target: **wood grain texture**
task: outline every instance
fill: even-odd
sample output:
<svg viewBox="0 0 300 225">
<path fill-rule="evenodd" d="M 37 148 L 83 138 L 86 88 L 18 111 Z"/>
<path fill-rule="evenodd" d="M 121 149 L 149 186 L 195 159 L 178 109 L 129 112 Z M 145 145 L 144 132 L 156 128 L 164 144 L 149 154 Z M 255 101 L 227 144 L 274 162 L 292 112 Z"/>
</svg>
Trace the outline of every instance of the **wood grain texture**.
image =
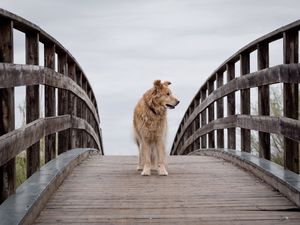
<svg viewBox="0 0 300 225">
<path fill-rule="evenodd" d="M 15 126 L 15 100 L 14 87 L 10 87 L 8 88 L 0 89 L 0 136 L 14 130 Z M 13 44 L 13 21 L 4 19 L 1 18 L 0 27 L 0 62 L 13 63 L 13 51 L 14 53 Z M 0 204 L 4 200 L 15 191 L 16 181 L 15 162 L 15 158 L 11 158 L 5 165 L 0 165 Z M 10 80 L 13 77 L 9 77 Z"/>
<path fill-rule="evenodd" d="M 20 86 L 31 85 L 42 84 L 70 91 L 74 93 L 77 97 L 81 98 L 90 109 L 93 113 L 95 119 L 99 124 L 99 116 L 95 107 L 90 99 L 83 89 L 77 84 L 73 80 L 66 76 L 64 76 L 60 73 L 56 72 L 52 69 L 33 65 L 22 65 L 14 64 L 0 63 L 0 88 L 4 88 Z M 12 75 L 15 79 L 9 79 Z"/>
<path fill-rule="evenodd" d="M 95 156 L 81 163 L 69 176 L 50 199 L 44 209 L 36 220 L 34 225 L 51 224 L 61 225 L 66 224 L 179 224 L 250 224 L 299 224 L 300 218 L 300 213 L 291 211 L 296 206 L 278 192 L 274 191 L 271 187 L 244 171 L 223 160 L 205 156 L 172 156 L 168 158 L 170 176 L 162 177 L 155 175 L 148 177 L 143 177 L 135 170 L 138 157 L 130 156 Z"/>
<path fill-rule="evenodd" d="M 300 83 L 300 64 L 291 64 L 287 65 L 281 65 L 275 66 L 271 68 L 262 70 L 245 75 L 234 79 L 230 81 L 213 92 L 202 101 L 200 105 L 194 109 L 193 113 L 187 119 L 182 125 L 182 129 L 180 131 L 177 135 L 176 142 L 174 143 L 174 147 L 177 148 L 180 141 L 187 128 L 194 120 L 200 113 L 204 112 L 209 105 L 213 102 L 225 96 L 229 96 L 236 91 L 241 90 L 267 85 L 278 83 L 290 83 L 295 85 L 295 83 Z"/>
<path fill-rule="evenodd" d="M 83 130 L 86 132 L 86 135 L 90 135 L 96 143 L 98 149 L 101 149 L 100 142 L 98 136 L 92 127 L 84 120 L 80 118 L 68 115 L 64 115 L 62 116 L 41 118 L 32 122 L 21 128 L 12 131 L 0 137 L 0 165 L 4 164 L 14 157 L 19 153 L 25 148 L 27 148 L 45 136 L 71 128 Z"/>
<path fill-rule="evenodd" d="M 26 88 L 26 122 L 27 124 L 39 118 L 40 114 L 40 110 L 39 85 L 27 85 Z M 26 33 L 26 64 L 33 65 L 39 65 L 39 34 L 35 32 Z M 26 154 L 27 162 L 26 161 L 27 171 L 26 175 L 28 179 L 34 172 L 35 172 L 39 169 L 40 165 L 40 142 L 39 140 L 31 146 L 26 150 Z"/>
</svg>

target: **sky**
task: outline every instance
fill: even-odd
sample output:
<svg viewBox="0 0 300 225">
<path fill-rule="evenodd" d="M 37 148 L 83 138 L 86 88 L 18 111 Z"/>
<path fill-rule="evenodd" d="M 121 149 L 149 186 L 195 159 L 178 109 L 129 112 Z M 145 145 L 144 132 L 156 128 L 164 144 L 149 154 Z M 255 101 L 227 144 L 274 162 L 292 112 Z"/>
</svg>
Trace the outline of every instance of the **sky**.
<svg viewBox="0 0 300 225">
<path fill-rule="evenodd" d="M 133 110 L 137 102 L 144 92 L 150 88 L 155 79 L 168 80 L 172 82 L 171 88 L 173 94 L 181 101 L 177 108 L 168 112 L 168 134 L 166 147 L 169 153 L 178 126 L 187 107 L 199 88 L 218 66 L 237 51 L 250 42 L 280 27 L 299 19 L 300 0 L 250 0 L 105 0 L 42 0 L 0 0 L 0 7 L 33 22 L 55 38 L 75 57 L 83 69 L 93 88 L 99 107 L 105 154 L 110 155 L 124 155 L 137 154 L 137 148 L 133 140 L 132 123 Z M 24 63 L 24 36 L 16 31 L 15 63 Z M 19 88 L 16 92 L 16 105 L 23 101 L 24 94 Z M 270 65 L 280 63 L 280 55 L 270 59 Z M 276 52 L 281 50 L 279 44 L 274 44 L 270 51 Z"/>
</svg>

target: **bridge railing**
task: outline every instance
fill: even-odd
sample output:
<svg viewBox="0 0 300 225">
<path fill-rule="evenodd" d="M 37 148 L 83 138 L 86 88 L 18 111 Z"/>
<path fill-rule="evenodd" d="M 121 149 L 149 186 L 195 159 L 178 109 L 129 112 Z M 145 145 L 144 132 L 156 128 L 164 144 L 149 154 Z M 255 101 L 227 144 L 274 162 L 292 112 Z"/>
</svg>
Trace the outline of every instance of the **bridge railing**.
<svg viewBox="0 0 300 225">
<path fill-rule="evenodd" d="M 175 137 L 171 151 L 171 155 L 187 154 L 195 150 L 209 148 L 223 148 L 236 149 L 237 141 L 237 136 L 236 128 L 241 128 L 240 141 L 241 151 L 251 152 L 251 130 L 258 131 L 259 139 L 259 157 L 269 160 L 271 159 L 271 151 L 270 134 L 277 134 L 283 136 L 284 140 L 284 167 L 294 172 L 299 173 L 299 150 L 300 132 L 299 109 L 299 100 L 300 64 L 298 64 L 299 38 L 300 20 L 272 32 L 252 42 L 237 52 L 218 67 L 201 87 L 191 102 L 181 122 Z M 279 83 L 283 83 L 283 116 L 280 117 L 270 116 L 270 85 Z M 282 64 L 271 67 L 269 65 L 270 52 L 269 48 L 270 44 L 279 39 L 283 44 L 282 48 L 283 60 Z M 251 88 L 258 88 L 258 115 L 251 115 L 251 111 L 250 92 Z M 257 71 L 250 73 L 250 54 L 256 51 L 257 55 Z M 235 93 L 240 91 L 240 102 L 236 102 Z M 236 69 L 238 63 L 240 66 L 239 77 Z M 240 106 L 239 114 L 236 106 Z M 226 106 L 224 103 L 226 98 Z M 223 131 L 227 129 L 227 133 Z"/>
<path fill-rule="evenodd" d="M 16 184 L 15 157 L 26 148 L 27 166 L 27 178 L 40 168 L 40 140 L 45 137 L 45 163 L 69 149 L 81 147 L 97 148 L 103 154 L 100 123 L 96 99 L 91 86 L 84 72 L 73 56 L 57 41 L 39 27 L 26 20 L 0 8 L 0 198 L 1 202 L 14 192 Z M 26 125 L 15 130 L 15 93 L 13 89 L 18 86 L 26 86 Z M 14 64 L 14 50 L 13 35 L 15 30 L 25 33 L 25 45 L 26 65 L 21 65 Z M 44 102 L 45 118 L 40 117 L 40 85 L 44 85 Z M 44 66 L 39 66 L 39 43 L 44 44 Z"/>
</svg>

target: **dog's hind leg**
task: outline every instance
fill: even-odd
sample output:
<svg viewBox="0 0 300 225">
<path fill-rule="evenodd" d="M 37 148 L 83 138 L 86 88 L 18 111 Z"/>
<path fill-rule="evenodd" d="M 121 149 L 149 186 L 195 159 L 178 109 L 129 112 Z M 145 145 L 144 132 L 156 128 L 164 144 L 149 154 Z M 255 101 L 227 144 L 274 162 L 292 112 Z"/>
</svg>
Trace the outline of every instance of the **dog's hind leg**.
<svg viewBox="0 0 300 225">
<path fill-rule="evenodd" d="M 139 145 L 139 153 L 138 158 L 139 160 L 137 168 L 138 171 L 142 171 L 144 167 L 144 155 L 142 149 L 141 150 L 141 145 Z"/>
<path fill-rule="evenodd" d="M 141 174 L 141 175 L 146 176 L 150 176 L 151 174 L 151 149 L 149 145 L 150 144 L 148 144 L 144 142 L 142 142 L 141 145 L 141 150 L 143 157 L 144 161 L 144 165 L 143 170 Z"/>
<path fill-rule="evenodd" d="M 165 146 L 163 142 L 164 141 L 160 141 L 157 143 L 158 159 L 158 174 L 161 176 L 167 176 L 168 174 L 167 170 L 166 169 L 165 151 Z"/>
</svg>

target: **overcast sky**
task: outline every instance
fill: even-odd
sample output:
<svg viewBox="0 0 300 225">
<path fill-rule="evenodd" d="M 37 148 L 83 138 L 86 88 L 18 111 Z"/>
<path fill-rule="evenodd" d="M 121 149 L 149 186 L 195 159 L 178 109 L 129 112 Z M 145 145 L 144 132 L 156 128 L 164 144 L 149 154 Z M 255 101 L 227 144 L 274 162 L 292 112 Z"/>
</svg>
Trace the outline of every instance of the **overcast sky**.
<svg viewBox="0 0 300 225">
<path fill-rule="evenodd" d="M 299 19 L 300 5 L 300 0 L 254 0 L 248 1 L 244 0 L 83 0 L 1 0 L 0 7 L 23 17 L 39 26 L 62 44 L 78 61 L 88 77 L 96 96 L 99 105 L 105 152 L 107 154 L 137 154 L 137 149 L 132 138 L 132 114 L 136 103 L 143 93 L 152 86 L 153 79 L 171 80 L 171 87 L 173 92 L 181 102 L 176 109 L 168 112 L 168 120 L 169 128 L 167 150 L 169 151 L 177 128 L 188 105 L 198 89 L 212 72 L 224 61 L 241 48 L 253 40 L 282 26 Z M 24 59 L 24 45 L 18 43 L 15 52 L 15 63 L 22 63 Z M 22 39 L 22 35 L 16 33 L 15 38 Z"/>
</svg>

